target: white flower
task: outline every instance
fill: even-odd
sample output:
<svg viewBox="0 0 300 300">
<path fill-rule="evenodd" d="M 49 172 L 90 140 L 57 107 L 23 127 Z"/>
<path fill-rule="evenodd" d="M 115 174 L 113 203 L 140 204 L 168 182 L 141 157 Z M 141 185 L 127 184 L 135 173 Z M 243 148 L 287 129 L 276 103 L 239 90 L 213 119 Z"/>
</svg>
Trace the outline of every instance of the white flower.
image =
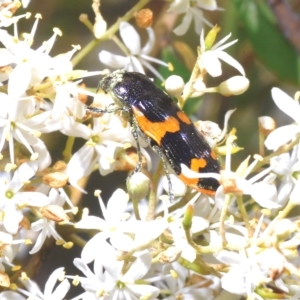
<svg viewBox="0 0 300 300">
<path fill-rule="evenodd" d="M 3 245 L 1 250 L 2 254 L 0 258 L 0 272 L 5 272 L 5 268 L 4 265 L 8 265 L 10 268 L 12 265 L 12 263 L 19 250 L 19 246 L 17 245 L 24 244 L 24 240 L 22 239 L 13 239 L 13 235 L 6 233 L 4 228 L 2 227 L 1 226 L 0 237 L 0 243 Z"/>
<path fill-rule="evenodd" d="M 86 278 L 83 277 L 79 278 L 82 286 L 91 297 L 84 299 L 95 299 L 91 296 L 100 296 L 109 295 L 110 299 L 155 299 L 159 294 L 159 289 L 147 283 L 151 282 L 151 279 L 144 278 L 150 269 L 152 259 L 150 253 L 146 251 L 138 254 L 136 258 L 132 264 L 128 266 L 124 274 L 122 272 L 122 268 L 125 262 L 117 260 L 117 251 L 110 245 L 107 242 L 103 241 L 98 244 L 99 249 L 101 249 L 101 259 L 99 256 L 99 263 L 94 267 L 96 271 L 94 275 L 81 260 L 75 259 L 74 263 L 84 274 Z M 105 272 L 103 277 L 99 268 L 104 267 Z M 136 283 L 136 281 L 140 281 L 143 279 L 143 284 Z"/>
<path fill-rule="evenodd" d="M 298 147 L 294 147 L 291 153 L 282 153 L 281 155 L 277 156 L 271 158 L 270 163 L 273 168 L 272 171 L 278 175 L 278 179 L 280 179 L 280 184 L 278 190 L 278 198 L 277 202 L 283 206 L 285 205 L 289 198 L 290 194 L 293 189 L 295 185 L 295 179 L 293 175 L 295 171 L 297 173 L 300 169 L 300 163 L 297 157 Z"/>
<path fill-rule="evenodd" d="M 31 162 L 29 163 L 24 163 L 15 171 L 11 180 L 8 178 L 1 178 L 0 183 L 0 209 L 4 212 L 3 223 L 4 226 L 7 231 L 12 234 L 16 234 L 18 230 L 20 222 L 23 218 L 22 208 L 28 206 L 33 206 L 40 207 L 49 204 L 49 198 L 43 194 L 38 192 L 20 192 L 20 190 L 23 186 L 30 178 L 34 176 L 36 172 L 38 167 L 36 162 Z"/>
<path fill-rule="evenodd" d="M 6 31 L 0 29 L 0 40 L 5 47 L 5 49 L 1 49 L 1 53 L 0 66 L 6 66 L 12 64 L 17 64 L 9 75 L 8 88 L 8 94 L 12 99 L 16 99 L 21 96 L 25 96 L 25 91 L 31 87 L 39 83 L 45 78 L 52 67 L 52 58 L 48 55 L 53 45 L 55 38 L 58 33 L 56 30 L 54 36 L 36 50 L 30 48 L 32 44 L 40 15 L 36 15 L 36 20 L 30 34 L 27 34 L 25 39 L 23 41 L 19 40 L 16 41 L 17 33 L 16 31 L 14 36 L 9 35 Z"/>
<path fill-rule="evenodd" d="M 265 141 L 265 146 L 270 150 L 276 151 L 280 146 L 284 145 L 293 140 L 300 131 L 300 107 L 298 102 L 293 99 L 284 92 L 278 88 L 273 88 L 271 91 L 273 99 L 275 103 L 278 107 L 280 109 L 294 120 L 295 122 L 294 124 L 283 126 L 276 129 L 270 133 Z"/>
<path fill-rule="evenodd" d="M 31 154 L 31 160 L 37 160 L 39 165 L 39 170 L 43 170 L 50 165 L 51 161 L 50 155 L 44 143 L 39 137 L 45 125 L 44 123 L 49 116 L 48 112 L 38 114 L 37 111 L 35 99 L 31 98 L 26 100 L 13 101 L 7 94 L 0 93 L 0 156 L 6 141 L 8 141 L 9 145 L 11 164 L 12 170 L 15 166 L 14 157 L 14 139 L 25 146 Z"/>
<path fill-rule="evenodd" d="M 120 34 L 123 41 L 125 45 L 128 49 L 130 53 L 126 57 L 118 55 L 111 54 L 110 52 L 104 50 L 99 53 L 99 58 L 101 62 L 105 64 L 114 68 L 123 68 L 128 71 L 134 71 L 139 72 L 145 74 L 143 66 L 147 68 L 157 77 L 163 81 L 162 77 L 157 71 L 150 63 L 156 63 L 168 67 L 168 64 L 162 61 L 152 57 L 148 55 L 152 49 L 154 45 L 155 39 L 154 31 L 151 27 L 146 28 L 149 36 L 149 40 L 143 48 L 141 48 L 141 41 L 140 37 L 137 32 L 132 25 L 126 22 L 121 22 L 120 27 Z"/>
<path fill-rule="evenodd" d="M 12 25 L 13 24 L 17 23 L 19 19 L 24 18 L 29 18 L 31 14 L 29 13 L 24 14 L 16 16 L 13 15 L 12 11 L 13 11 L 19 8 L 19 2 L 17 1 L 11 1 L 6 3 L 4 2 L 6 1 L 1 1 L 0 12 L 0 27 L 8 27 Z M 23 6 L 26 1 L 23 0 Z M 2 5 L 5 3 L 6 5 Z"/>
<path fill-rule="evenodd" d="M 53 271 L 46 283 L 45 286 L 44 292 L 41 291 L 37 284 L 26 276 L 22 277 L 22 282 L 28 290 L 26 290 L 19 288 L 17 290 L 28 297 L 28 299 L 43 300 L 63 300 L 70 288 L 70 284 L 67 279 L 61 279 L 64 275 L 64 268 L 62 267 Z M 61 281 L 57 287 L 54 290 L 57 280 Z"/>
<path fill-rule="evenodd" d="M 94 264 L 93 273 L 87 264 L 83 260 L 79 258 L 75 258 L 73 262 L 76 267 L 82 272 L 85 277 L 81 276 L 66 276 L 67 278 L 74 279 L 76 282 L 78 279 L 82 286 L 85 290 L 85 292 L 70 300 L 88 299 L 95 300 L 99 299 L 101 297 L 108 295 L 109 289 L 104 283 L 105 279 L 104 273 L 103 266 L 95 261 Z"/>
<path fill-rule="evenodd" d="M 115 168 L 117 151 L 123 149 L 126 142 L 131 142 L 133 138 L 130 132 L 130 127 L 128 123 L 124 127 L 124 121 L 116 115 L 110 113 L 109 118 L 109 122 L 105 122 L 105 118 L 93 118 L 93 129 L 85 125 L 75 122 L 73 118 L 69 117 L 70 118 L 65 117 L 63 128 L 60 130 L 67 135 L 79 137 L 86 139 L 87 141 L 84 146 L 75 153 L 73 155 L 67 166 L 66 173 L 69 177 L 69 183 L 81 190 L 77 183 L 79 179 L 90 174 L 93 170 L 96 164 L 98 164 L 100 174 L 104 176 L 112 172 Z"/>
<path fill-rule="evenodd" d="M 237 39 L 224 45 L 224 43 L 231 35 L 231 33 L 214 45 L 209 49 L 205 49 L 204 31 L 202 30 L 200 37 L 200 42 L 201 54 L 199 60 L 198 58 L 198 63 L 200 70 L 205 69 L 212 77 L 216 77 L 222 75 L 222 71 L 220 59 L 222 60 L 236 69 L 244 76 L 245 76 L 244 70 L 241 64 L 231 56 L 222 50 L 227 48 L 233 44 L 237 42 Z"/>
<path fill-rule="evenodd" d="M 215 0 L 198 0 L 194 1 L 188 0 L 174 0 L 170 6 L 168 11 L 178 13 L 178 14 L 185 13 L 184 17 L 181 24 L 174 29 L 173 32 L 178 35 L 182 35 L 186 33 L 193 19 L 195 24 L 194 23 L 196 34 L 200 34 L 202 28 L 204 23 L 212 28 L 212 24 L 203 17 L 203 13 L 201 9 L 204 9 L 212 11 L 218 9 L 217 4 Z"/>
<path fill-rule="evenodd" d="M 276 202 L 278 201 L 276 187 L 273 182 L 276 176 L 275 175 L 265 176 L 271 171 L 272 167 L 266 169 L 249 179 L 245 179 L 258 161 L 256 158 L 248 167 L 249 157 L 243 162 L 241 164 L 239 168 L 235 173 L 230 170 L 230 164 L 231 158 L 230 147 L 229 147 L 226 154 L 226 163 L 225 170 L 221 170 L 221 174 L 213 173 L 207 173 L 203 174 L 194 172 L 185 165 L 181 164 L 181 167 L 183 175 L 189 178 L 199 178 L 212 177 L 219 181 L 221 184 L 217 190 L 215 196 L 216 205 L 221 211 L 225 200 L 225 195 L 230 192 L 235 200 L 235 195 L 251 195 L 256 202 L 263 207 L 270 209 L 277 209 L 282 206 Z M 262 181 L 257 181 L 266 176 Z"/>
<path fill-rule="evenodd" d="M 179 264 L 180 263 L 175 262 L 175 263 L 165 265 L 163 268 L 163 273 L 166 274 L 165 279 L 154 283 L 157 286 L 162 290 L 169 291 L 170 296 L 163 298 L 167 300 L 186 299 L 209 300 L 214 299 L 214 290 L 210 288 L 213 282 L 219 279 L 213 278 L 213 277 L 205 279 L 204 277 L 200 276 L 199 277 L 195 274 L 192 275 L 196 283 L 189 285 L 186 284 L 190 277 L 189 271 Z M 168 276 L 168 274 L 173 273 L 176 272 L 176 277 Z"/>
<path fill-rule="evenodd" d="M 288 263 L 283 255 L 274 248 L 266 249 L 262 251 L 260 248 L 253 246 L 245 251 L 240 251 L 240 253 L 231 252 L 222 250 L 215 257 L 222 262 L 228 264 L 230 268 L 229 272 L 224 275 L 221 280 L 223 288 L 232 293 L 241 295 L 246 294 L 249 296 L 255 294 L 254 290 L 258 286 L 268 283 L 274 280 L 274 284 L 286 292 L 289 292 L 286 286 L 279 277 L 285 266 L 288 266 Z M 276 279 L 271 277 L 278 272 Z"/>
<path fill-rule="evenodd" d="M 94 251 L 95 247 L 103 240 L 110 238 L 110 242 L 117 247 L 121 245 L 123 251 L 125 246 L 128 242 L 128 237 L 123 233 L 128 232 L 135 232 L 134 228 L 138 226 L 135 221 L 125 222 L 130 217 L 125 212 L 129 198 L 129 196 L 122 189 L 117 189 L 108 201 L 106 208 L 99 193 L 98 198 L 103 216 L 103 219 L 95 216 L 85 216 L 76 224 L 76 228 L 87 229 L 95 229 L 100 231 L 85 244 L 81 255 L 83 260 L 88 263 L 89 263 L 101 254 Z"/>
<path fill-rule="evenodd" d="M 52 236 L 56 241 L 60 241 L 64 242 L 63 238 L 59 235 L 55 228 L 55 221 L 50 220 L 45 217 L 43 217 L 38 220 L 32 223 L 31 226 L 31 230 L 35 232 L 40 232 L 36 240 L 35 244 L 29 253 L 33 254 L 39 251 L 43 245 L 46 239 Z M 57 190 L 53 189 L 51 189 L 49 195 L 49 197 L 50 203 L 48 204 L 61 206 L 65 203 L 64 202 L 65 199 L 61 197 Z"/>
</svg>

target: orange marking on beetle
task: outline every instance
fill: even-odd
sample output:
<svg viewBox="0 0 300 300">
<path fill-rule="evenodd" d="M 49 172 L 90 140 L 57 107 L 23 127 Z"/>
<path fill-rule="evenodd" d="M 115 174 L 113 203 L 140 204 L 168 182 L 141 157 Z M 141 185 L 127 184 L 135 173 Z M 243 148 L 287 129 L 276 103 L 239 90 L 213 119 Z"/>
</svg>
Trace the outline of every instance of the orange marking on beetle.
<svg viewBox="0 0 300 300">
<path fill-rule="evenodd" d="M 177 114 L 178 118 L 182 121 L 187 124 L 191 124 L 191 121 L 186 114 L 182 111 L 178 111 Z"/>
<path fill-rule="evenodd" d="M 153 122 L 147 119 L 142 112 L 135 107 L 133 105 L 132 109 L 135 117 L 142 132 L 146 135 L 154 140 L 159 146 L 161 142 L 161 140 L 165 135 L 168 132 L 174 133 L 180 130 L 180 126 L 179 121 L 175 118 L 171 116 L 169 117 L 165 120 L 161 122 Z"/>
<path fill-rule="evenodd" d="M 207 165 L 207 161 L 203 158 L 193 158 L 191 161 L 190 168 L 191 170 L 196 172 L 200 172 L 199 168 L 200 169 L 203 168 Z"/>
<path fill-rule="evenodd" d="M 199 180 L 199 178 L 189 178 L 185 176 L 182 174 L 181 173 L 178 177 L 187 185 L 194 189 L 198 191 L 212 196 L 215 195 L 215 191 L 207 189 L 202 188 L 198 186 Z"/>
<path fill-rule="evenodd" d="M 218 160 L 217 159 L 216 155 L 214 151 L 212 151 L 211 150 L 210 155 L 214 160 Z"/>
<path fill-rule="evenodd" d="M 199 191 L 210 195 L 214 195 L 215 193 L 215 191 L 207 189 L 202 188 L 198 186 L 199 182 L 199 178 L 191 178 L 187 177 L 182 174 L 181 173 L 178 177 L 187 185 Z M 197 172 L 201 172 L 201 168 L 203 168 L 207 165 L 207 161 L 203 158 L 194 158 L 191 160 L 190 169 L 193 171 Z"/>
</svg>

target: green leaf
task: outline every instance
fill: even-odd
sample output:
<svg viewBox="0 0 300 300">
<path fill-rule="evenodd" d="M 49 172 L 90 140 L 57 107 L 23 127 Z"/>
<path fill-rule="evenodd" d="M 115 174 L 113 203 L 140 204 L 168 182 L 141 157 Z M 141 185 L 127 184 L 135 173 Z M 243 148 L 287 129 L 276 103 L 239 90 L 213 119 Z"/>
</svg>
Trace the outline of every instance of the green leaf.
<svg viewBox="0 0 300 300">
<path fill-rule="evenodd" d="M 264 2 L 249 0 L 233 0 L 240 16 L 240 18 L 243 23 L 248 34 L 248 37 L 258 57 L 271 72 L 275 73 L 278 78 L 282 80 L 289 81 L 296 84 L 300 84 L 300 72 L 299 68 L 300 64 L 299 58 L 297 52 L 289 42 L 285 38 L 277 26 L 276 21 L 270 8 Z"/>
</svg>

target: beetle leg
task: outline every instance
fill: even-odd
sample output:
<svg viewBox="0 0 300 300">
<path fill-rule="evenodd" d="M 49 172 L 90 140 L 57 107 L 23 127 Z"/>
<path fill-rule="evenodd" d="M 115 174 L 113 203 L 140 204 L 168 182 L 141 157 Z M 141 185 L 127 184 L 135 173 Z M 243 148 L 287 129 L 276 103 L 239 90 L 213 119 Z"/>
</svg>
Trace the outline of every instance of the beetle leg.
<svg viewBox="0 0 300 300">
<path fill-rule="evenodd" d="M 166 158 L 163 153 L 161 149 L 157 146 L 152 146 L 153 150 L 160 156 L 165 173 L 166 176 L 168 181 L 168 190 L 170 201 L 171 202 L 175 201 L 174 200 L 174 197 L 173 188 L 171 180 L 170 175 L 168 168 L 168 166 Z"/>
</svg>

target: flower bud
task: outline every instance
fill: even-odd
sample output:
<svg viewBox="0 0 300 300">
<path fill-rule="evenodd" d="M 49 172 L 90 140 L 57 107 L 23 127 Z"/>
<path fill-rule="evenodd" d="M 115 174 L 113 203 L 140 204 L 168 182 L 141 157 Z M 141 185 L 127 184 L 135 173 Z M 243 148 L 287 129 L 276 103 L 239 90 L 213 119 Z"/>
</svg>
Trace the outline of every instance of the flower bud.
<svg viewBox="0 0 300 300">
<path fill-rule="evenodd" d="M 266 136 L 270 134 L 270 133 L 276 129 L 276 124 L 273 118 L 272 118 L 268 116 L 262 116 L 258 118 L 259 128 L 260 132 Z"/>
<path fill-rule="evenodd" d="M 107 24 L 102 17 L 97 18 L 96 16 L 96 21 L 93 27 L 93 31 L 94 35 L 97 39 L 101 38 L 106 31 L 107 27 Z"/>
<path fill-rule="evenodd" d="M 188 205 L 186 209 L 182 223 L 185 230 L 189 230 L 191 228 L 192 224 L 192 219 L 194 215 L 194 207 L 192 205 Z"/>
<path fill-rule="evenodd" d="M 223 95 L 226 96 L 239 95 L 243 93 L 248 89 L 249 85 L 249 81 L 246 77 L 242 76 L 235 76 L 221 83 L 218 88 L 218 92 Z"/>
<path fill-rule="evenodd" d="M 145 197 L 146 197 L 149 191 L 150 185 L 150 181 L 148 177 L 141 172 L 137 172 L 128 178 L 127 183 L 127 190 L 129 194 L 132 201 L 139 201 Z"/>
<path fill-rule="evenodd" d="M 177 98 L 181 96 L 183 90 L 185 85 L 183 80 L 180 76 L 174 75 L 172 75 L 166 79 L 165 84 L 165 88 L 169 95 L 170 95 Z"/>
<path fill-rule="evenodd" d="M 204 83 L 202 78 L 197 78 L 193 84 L 193 94 L 192 92 L 191 98 L 196 97 L 198 97 L 204 94 L 206 89 L 206 87 L 205 83 Z"/>
<path fill-rule="evenodd" d="M 205 38 L 205 50 L 210 50 L 214 44 L 216 38 L 218 33 L 219 32 L 221 28 L 219 26 L 215 25 L 208 33 L 206 37 Z"/>
<path fill-rule="evenodd" d="M 146 28 L 151 26 L 153 21 L 153 12 L 149 9 L 143 9 L 141 10 L 135 14 L 135 18 L 138 26 L 141 28 Z"/>
<path fill-rule="evenodd" d="M 43 182 L 53 188 L 57 188 L 64 187 L 67 183 L 69 178 L 68 177 L 65 173 L 59 172 L 54 172 L 43 176 Z"/>
</svg>

